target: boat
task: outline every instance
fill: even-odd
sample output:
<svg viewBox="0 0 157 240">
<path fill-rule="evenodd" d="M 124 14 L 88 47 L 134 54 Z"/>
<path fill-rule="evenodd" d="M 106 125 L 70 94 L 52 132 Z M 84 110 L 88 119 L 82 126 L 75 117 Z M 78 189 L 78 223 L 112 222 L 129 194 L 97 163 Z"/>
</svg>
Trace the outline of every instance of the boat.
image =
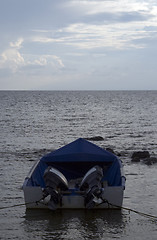
<svg viewBox="0 0 157 240">
<path fill-rule="evenodd" d="M 34 165 L 25 179 L 23 184 L 23 188 L 26 208 L 48 208 L 52 210 L 61 209 L 84 209 L 121 208 L 123 202 L 123 198 L 125 186 L 125 176 L 123 172 L 123 165 L 120 159 L 114 154 L 98 146 L 93 143 L 82 138 L 80 138 L 60 148 L 45 155 L 38 161 Z"/>
</svg>

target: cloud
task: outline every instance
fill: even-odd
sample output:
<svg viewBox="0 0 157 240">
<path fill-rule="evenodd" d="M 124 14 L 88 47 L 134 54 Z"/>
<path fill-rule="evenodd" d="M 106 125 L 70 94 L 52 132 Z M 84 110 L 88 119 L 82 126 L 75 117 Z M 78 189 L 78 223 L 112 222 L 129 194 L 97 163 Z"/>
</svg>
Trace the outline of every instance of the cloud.
<svg viewBox="0 0 157 240">
<path fill-rule="evenodd" d="M 20 38 L 15 42 L 10 42 L 10 47 L 3 51 L 0 56 L 0 68 L 3 69 L 7 68 L 11 70 L 12 72 L 16 72 L 18 68 L 24 65 L 25 63 L 23 56 L 20 54 L 19 50 L 22 46 L 23 40 L 24 39 Z"/>
<path fill-rule="evenodd" d="M 1 69 L 6 68 L 10 69 L 14 74 L 22 69 L 27 68 L 27 70 L 30 68 L 35 68 L 33 69 L 40 68 L 42 69 L 44 67 L 53 67 L 53 69 L 61 69 L 65 67 L 62 60 L 57 56 L 53 55 L 24 55 L 22 56 L 17 50 L 13 49 L 8 49 L 2 53 L 0 60 L 0 67 Z"/>
<path fill-rule="evenodd" d="M 22 44 L 24 41 L 23 37 L 16 40 L 18 41 L 12 42 L 9 43 L 10 47 L 3 51 L 0 56 L 0 69 L 10 69 L 14 74 L 23 68 L 30 67 L 30 66 L 35 68 L 40 67 L 45 67 L 50 66 L 56 68 L 63 68 L 65 67 L 61 58 L 55 55 L 47 55 L 43 54 L 38 55 L 28 54 L 22 54 L 20 51 L 21 47 L 22 49 Z"/>
<path fill-rule="evenodd" d="M 70 1 L 69 4 L 72 7 L 74 7 L 78 9 L 84 9 L 84 11 L 86 14 L 87 15 L 91 15 L 100 14 L 106 12 L 114 14 L 114 13 L 121 12 L 131 12 L 148 11 L 150 6 L 152 6 L 152 3 L 149 5 L 149 1 L 144 1 L 140 2 L 136 0 L 128 1 L 130 0 L 121 0 L 117 1 L 111 0 L 110 1 L 104 0 L 100 1 L 94 0 L 96 1 L 86 0 L 79 1 L 75 0 L 74 1 Z"/>
<path fill-rule="evenodd" d="M 70 46 L 76 49 L 84 49 L 88 50 L 98 48 L 111 48 L 116 50 L 118 49 L 141 48 L 145 47 L 147 44 L 140 44 L 139 39 L 143 39 L 150 38 L 152 32 L 148 32 L 145 28 L 145 26 L 157 26 L 157 21 L 155 7 L 153 6 L 150 7 L 149 3 L 143 2 L 131 1 L 131 2 L 127 0 L 123 1 L 88 1 L 83 0 L 81 1 L 72 1 L 66 2 L 64 11 L 67 12 L 72 13 L 73 18 L 68 18 L 64 25 L 66 26 L 61 25 L 58 29 L 54 30 L 50 30 L 38 29 L 34 30 L 34 36 L 32 36 L 32 41 L 44 44 L 58 44 L 62 47 Z M 73 12 L 75 12 L 75 16 L 73 16 Z"/>
<path fill-rule="evenodd" d="M 19 38 L 16 42 L 10 42 L 10 47 L 17 48 L 15 49 L 20 49 L 22 46 L 22 44 L 24 40 L 23 38 Z"/>
<path fill-rule="evenodd" d="M 52 56 L 56 61 L 59 65 L 60 67 L 64 68 L 65 67 L 61 59 L 57 56 Z"/>
<path fill-rule="evenodd" d="M 33 36 L 32 38 L 31 36 L 31 41 L 34 42 L 45 43 L 49 43 L 62 42 L 65 40 L 61 38 L 58 38 L 54 39 L 56 38 L 51 38 L 47 36 Z"/>
<path fill-rule="evenodd" d="M 29 66 L 38 67 L 36 68 L 41 67 L 52 67 L 56 69 L 60 69 L 65 67 L 62 60 L 61 59 L 61 58 L 55 55 L 32 55 L 29 54 L 25 55 L 25 67 L 26 65 L 28 69 Z"/>
<path fill-rule="evenodd" d="M 105 11 L 101 13 L 90 14 L 85 16 L 83 22 L 94 24 L 104 24 L 122 23 L 134 22 L 138 22 L 145 21 L 149 20 L 153 15 L 145 11 L 141 11 L 137 12 L 135 11 L 123 11 L 125 12 L 120 11 L 114 12 L 105 12 Z"/>
<path fill-rule="evenodd" d="M 8 68 L 12 70 L 12 72 L 16 72 L 18 68 L 24 65 L 25 63 L 24 64 L 24 59 L 18 51 L 18 50 L 10 48 L 10 49 L 5 50 L 1 55 L 0 62 L 0 68 Z"/>
<path fill-rule="evenodd" d="M 157 3 L 152 0 L 120 0 L 116 1 L 112 0 L 71 0 L 67 1 L 63 0 L 48 0 L 46 1 L 38 0 L 33 1 L 7 0 L 0 3 L 0 31 L 4 34 L 1 34 L 0 59 L 0 66 L 1 82 L 5 73 L 10 73 L 12 79 L 27 79 L 35 79 L 36 85 L 39 78 L 44 85 L 45 78 L 51 84 L 51 79 L 56 79 L 56 89 L 58 78 L 61 83 L 60 88 L 65 80 L 65 88 L 71 85 L 74 78 L 73 89 L 76 84 L 75 80 L 78 81 L 78 87 L 81 83 L 81 79 L 88 79 L 86 86 L 90 85 L 90 81 L 93 81 L 93 90 L 95 79 L 101 75 L 101 83 L 106 79 L 116 78 L 117 74 L 117 64 L 119 64 L 120 73 L 119 78 L 124 79 L 124 62 L 127 66 L 131 66 L 141 53 L 145 53 L 136 65 L 139 66 L 139 73 L 133 77 L 136 78 L 142 69 L 148 69 L 148 64 L 143 60 L 148 58 L 148 53 L 154 53 L 154 62 L 156 62 L 157 18 Z M 130 77 L 131 67 L 125 68 L 128 72 L 128 78 Z M 152 63 L 150 67 L 151 72 L 153 68 Z M 82 88 L 84 87 L 84 81 L 82 81 Z M 152 59 L 152 54 L 150 54 L 150 59 Z M 95 74 L 91 73 L 92 69 Z"/>
<path fill-rule="evenodd" d="M 57 1 L 53 0 L 53 5 L 50 0 L 45 7 L 39 0 L 40 7 L 38 5 L 39 13 L 37 15 L 38 25 L 36 25 L 35 19 L 30 15 L 29 21 L 32 20 L 32 35 L 29 37 L 30 41 L 44 44 L 60 44 L 61 47 L 70 46 L 81 49 L 91 49 L 105 47 L 111 47 L 115 49 L 138 48 L 144 47 L 144 45 L 135 44 L 134 40 L 149 37 L 149 35 L 144 26 L 157 26 L 156 7 L 149 2 L 142 1 L 139 2 L 135 0 L 131 1 L 127 0 L 123 1 L 96 1 L 83 0 Z M 24 41 L 24 39 L 20 38 L 15 42 L 11 42 L 10 46 L 20 50 Z M 38 18 L 42 14 L 40 6 L 49 11 L 46 12 L 47 18 Z M 45 24 L 47 19 L 52 23 L 50 24 Z M 31 14 L 34 14 L 34 8 L 31 8 Z M 25 4 L 27 9 L 30 4 Z M 40 25 L 42 29 L 38 29 Z M 33 26 L 39 26 L 36 28 Z"/>
<path fill-rule="evenodd" d="M 74 46 L 81 49 L 87 49 L 102 48 L 102 47 L 106 48 L 110 47 L 113 49 L 126 49 L 136 47 L 134 48 L 139 48 L 144 47 L 141 45 L 133 45 L 132 41 L 143 38 L 148 36 L 148 34 L 145 30 L 141 29 L 134 29 L 137 27 L 136 23 L 131 23 L 128 30 L 128 24 L 127 26 L 123 23 L 119 24 L 119 23 L 107 25 L 105 24 L 98 25 L 90 24 L 79 23 L 77 24 L 72 24 L 62 30 L 62 35 L 65 35 L 65 37 L 57 38 L 59 39 L 55 41 L 67 45 Z M 52 39 L 53 43 L 54 39 Z M 46 38 L 45 41 L 46 43 Z M 50 38 L 49 41 L 50 43 Z"/>
</svg>

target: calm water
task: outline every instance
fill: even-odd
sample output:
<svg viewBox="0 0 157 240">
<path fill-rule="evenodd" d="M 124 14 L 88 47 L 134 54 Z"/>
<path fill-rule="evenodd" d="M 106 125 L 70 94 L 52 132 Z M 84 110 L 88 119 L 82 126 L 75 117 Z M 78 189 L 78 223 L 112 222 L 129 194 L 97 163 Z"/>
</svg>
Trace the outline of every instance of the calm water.
<svg viewBox="0 0 157 240">
<path fill-rule="evenodd" d="M 143 163 L 131 163 L 131 155 L 134 151 L 141 150 L 148 150 L 152 156 L 157 156 L 157 91 L 136 91 L 68 92 L 30 92 L 0 91 L 0 187 L 1 191 L 0 198 L 0 207 L 7 206 L 24 202 L 23 193 L 21 189 L 23 181 L 29 170 L 36 160 L 46 153 L 62 146 L 80 137 L 102 136 L 105 140 L 95 143 L 104 148 L 109 147 L 113 148 L 115 152 L 120 153 L 124 164 L 127 180 L 123 206 L 131 208 L 157 216 L 157 176 L 157 164 L 148 166 Z M 155 240 L 157 235 L 157 223 L 151 220 L 136 214 L 124 210 L 120 211 L 77 211 L 71 211 L 67 210 L 54 212 L 46 211 L 26 211 L 25 206 L 0 210 L 0 239 L 39 239 L 37 240 L 57 239 L 145 239 Z"/>
</svg>

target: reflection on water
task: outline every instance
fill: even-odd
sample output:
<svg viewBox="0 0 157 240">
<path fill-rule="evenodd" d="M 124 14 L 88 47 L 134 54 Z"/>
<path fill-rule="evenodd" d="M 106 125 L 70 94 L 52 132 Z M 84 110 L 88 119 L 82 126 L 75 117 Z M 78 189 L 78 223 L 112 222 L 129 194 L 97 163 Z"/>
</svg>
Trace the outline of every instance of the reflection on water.
<svg viewBox="0 0 157 240">
<path fill-rule="evenodd" d="M 126 220 L 120 210 L 62 210 L 58 210 L 54 212 L 47 210 L 27 210 L 25 215 L 25 219 L 23 223 L 23 226 L 28 236 L 28 232 L 36 233 L 40 228 L 40 236 L 38 236 L 38 239 L 107 239 L 105 238 L 111 239 L 114 237 L 119 237 L 125 228 Z"/>
</svg>

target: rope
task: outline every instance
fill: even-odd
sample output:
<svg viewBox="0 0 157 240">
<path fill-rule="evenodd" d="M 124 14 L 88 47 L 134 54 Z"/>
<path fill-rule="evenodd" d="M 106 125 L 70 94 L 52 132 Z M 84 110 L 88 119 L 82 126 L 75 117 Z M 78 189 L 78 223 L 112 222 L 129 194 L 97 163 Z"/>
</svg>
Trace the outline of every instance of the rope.
<svg viewBox="0 0 157 240">
<path fill-rule="evenodd" d="M 157 216 L 156 216 L 149 214 L 144 213 L 133 209 L 121 206 L 119 206 L 112 204 L 109 202 L 107 202 L 109 201 L 105 199 L 101 199 L 104 201 L 96 206 L 103 204 L 103 203 L 107 203 L 108 205 L 108 209 L 109 207 L 109 205 L 117 208 L 126 210 L 130 212 L 133 212 L 142 216 L 146 217 L 151 218 L 156 221 L 157 221 Z"/>
<path fill-rule="evenodd" d="M 39 200 L 34 202 L 32 202 L 24 203 L 12 205 L 10 206 L 0 207 L 0 210 L 12 208 L 20 206 L 29 205 L 27 204 L 32 204 L 36 203 L 37 206 L 38 204 L 42 199 Z"/>
<path fill-rule="evenodd" d="M 119 206 L 112 204 L 105 199 L 105 201 L 103 198 L 103 202 L 97 205 L 98 206 L 104 203 L 107 203 L 108 205 L 108 209 L 110 205 L 111 206 L 122 209 L 126 210 L 130 212 L 133 212 L 142 216 L 146 217 L 151 218 L 156 221 L 157 221 L 157 216 L 152 215 L 141 212 L 133 209 L 121 206 Z M 24 203 L 12 205 L 10 206 L 0 207 L 0 210 L 12 208 L 20 206 L 22 206 L 35 203 L 37 204 L 43 199 L 41 199 L 35 202 Z"/>
</svg>

